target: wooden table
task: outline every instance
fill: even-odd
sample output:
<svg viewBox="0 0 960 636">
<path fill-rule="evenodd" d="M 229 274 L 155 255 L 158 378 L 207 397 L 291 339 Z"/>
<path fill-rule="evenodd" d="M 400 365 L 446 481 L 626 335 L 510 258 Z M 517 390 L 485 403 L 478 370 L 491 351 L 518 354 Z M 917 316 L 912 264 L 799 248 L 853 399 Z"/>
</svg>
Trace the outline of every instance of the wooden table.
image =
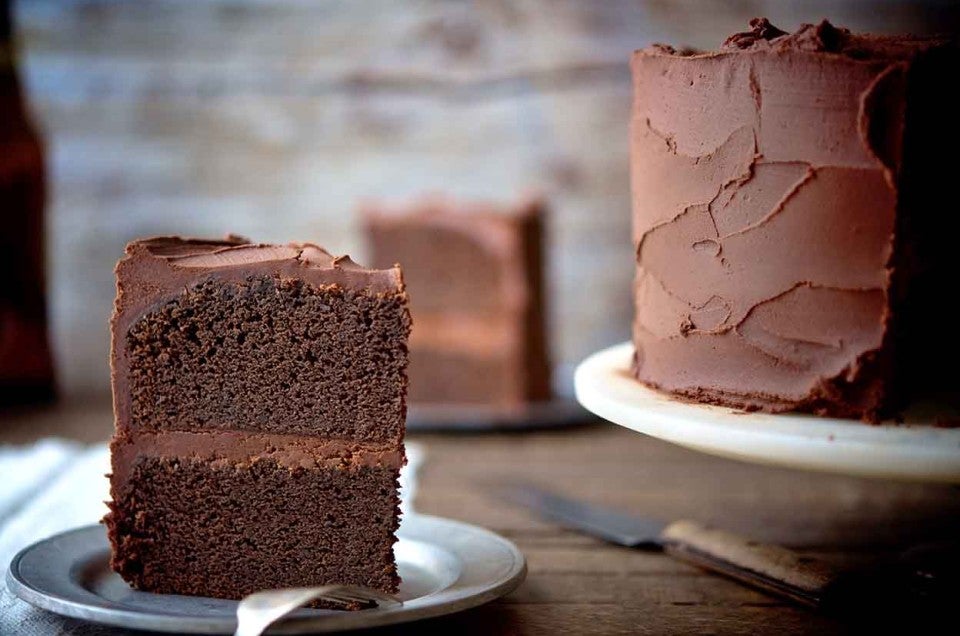
<svg viewBox="0 0 960 636">
<path fill-rule="evenodd" d="M 960 528 L 960 499 L 956 487 L 891 483 L 754 466 L 694 453 L 600 422 L 581 428 L 524 434 L 468 435 L 411 435 L 409 439 L 422 445 L 427 456 L 416 504 L 418 510 L 483 525 L 515 541 L 528 558 L 529 574 L 525 583 L 510 596 L 479 609 L 385 633 L 422 633 L 424 628 L 467 634 L 642 633 L 836 633 L 852 627 L 790 606 L 659 554 L 614 547 L 535 519 L 526 512 L 501 503 L 489 490 L 494 482 L 513 479 L 533 481 L 594 502 L 670 519 L 688 517 L 841 562 L 865 562 L 921 542 L 956 537 Z M 107 402 L 93 401 L 40 411 L 0 414 L 0 443 L 24 443 L 51 433 L 91 442 L 107 438 L 112 421 Z"/>
</svg>

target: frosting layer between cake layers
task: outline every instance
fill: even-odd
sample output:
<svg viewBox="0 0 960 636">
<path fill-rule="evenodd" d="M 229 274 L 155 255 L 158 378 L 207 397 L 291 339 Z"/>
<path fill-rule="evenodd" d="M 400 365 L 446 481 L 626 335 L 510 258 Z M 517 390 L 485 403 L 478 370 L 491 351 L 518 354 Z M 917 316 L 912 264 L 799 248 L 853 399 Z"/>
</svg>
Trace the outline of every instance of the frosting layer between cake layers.
<svg viewBox="0 0 960 636">
<path fill-rule="evenodd" d="M 218 466 L 245 468 L 258 461 L 271 461 L 282 467 L 307 469 L 328 468 L 341 469 L 357 467 L 376 467 L 399 470 L 405 462 L 402 444 L 373 444 L 342 440 L 306 437 L 301 435 L 259 434 L 234 431 L 200 432 L 178 431 L 164 431 L 155 433 L 141 433 L 130 438 L 127 442 L 115 444 L 114 474 L 119 481 L 124 481 L 137 461 L 147 457 L 179 458 L 190 461 L 209 462 Z"/>
</svg>

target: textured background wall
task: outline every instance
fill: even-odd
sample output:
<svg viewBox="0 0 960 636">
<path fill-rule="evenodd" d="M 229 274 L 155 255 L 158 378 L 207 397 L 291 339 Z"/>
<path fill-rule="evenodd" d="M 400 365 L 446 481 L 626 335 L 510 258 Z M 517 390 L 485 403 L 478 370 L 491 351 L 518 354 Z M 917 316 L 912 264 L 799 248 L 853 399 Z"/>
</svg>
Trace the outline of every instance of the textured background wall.
<svg viewBox="0 0 960 636">
<path fill-rule="evenodd" d="M 631 93 L 628 64 L 630 51 L 657 40 L 712 48 L 755 15 L 767 15 L 784 29 L 825 16 L 858 29 L 881 31 L 955 30 L 959 3 L 868 0 L 790 2 L 500 0 L 454 2 L 223 0 L 203 3 L 151 0 L 141 2 L 20 0 L 15 6 L 22 66 L 33 110 L 47 138 L 52 187 L 47 229 L 50 308 L 61 385 L 69 395 L 108 388 L 106 323 L 114 297 L 112 267 L 129 238 L 171 232 L 218 236 L 232 231 L 265 241 L 313 240 L 363 261 L 364 251 L 352 211 L 359 197 L 403 198 L 429 189 L 506 200 L 533 186 L 552 199 L 549 258 L 552 339 L 557 359 L 569 366 L 597 348 L 629 337 L 631 262 L 627 126 Z"/>
</svg>

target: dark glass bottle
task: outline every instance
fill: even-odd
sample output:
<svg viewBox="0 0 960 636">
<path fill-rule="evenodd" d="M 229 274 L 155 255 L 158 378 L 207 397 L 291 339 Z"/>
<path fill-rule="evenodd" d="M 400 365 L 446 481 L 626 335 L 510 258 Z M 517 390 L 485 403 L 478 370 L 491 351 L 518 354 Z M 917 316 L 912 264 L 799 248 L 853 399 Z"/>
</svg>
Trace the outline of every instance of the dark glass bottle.
<svg viewBox="0 0 960 636">
<path fill-rule="evenodd" d="M 47 332 L 44 292 L 43 220 L 45 200 L 45 170 L 42 144 L 27 116 L 17 71 L 13 46 L 9 1 L 0 0 L 0 406 L 50 400 L 54 394 L 53 370 Z"/>
</svg>

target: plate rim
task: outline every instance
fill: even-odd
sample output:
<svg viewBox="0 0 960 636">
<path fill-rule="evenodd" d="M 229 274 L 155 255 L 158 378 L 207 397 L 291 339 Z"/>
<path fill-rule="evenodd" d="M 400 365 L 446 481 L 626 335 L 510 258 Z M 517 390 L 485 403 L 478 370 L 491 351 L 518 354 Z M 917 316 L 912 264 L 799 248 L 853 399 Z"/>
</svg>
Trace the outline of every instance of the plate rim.
<svg viewBox="0 0 960 636">
<path fill-rule="evenodd" d="M 575 371 L 574 385 L 577 398 L 585 408 L 614 424 L 704 453 L 755 463 L 866 477 L 944 483 L 960 483 L 960 430 L 919 423 L 900 425 L 888 424 L 876 426 L 857 421 L 822 417 L 809 414 L 749 412 L 733 408 L 687 402 L 643 385 L 628 374 L 634 344 L 628 341 L 598 351 L 583 360 Z"/>
<path fill-rule="evenodd" d="M 465 522 L 432 515 L 411 512 L 405 515 L 404 523 L 424 524 L 434 537 L 450 531 L 466 532 L 495 544 L 507 553 L 511 561 L 506 573 L 457 599 L 456 592 L 465 577 L 463 572 L 450 586 L 421 598 L 434 600 L 425 604 L 416 604 L 414 598 L 402 605 L 355 612 L 339 612 L 314 616 L 295 616 L 270 628 L 268 634 L 300 634 L 372 628 L 433 618 L 477 607 L 510 593 L 522 584 L 527 574 L 526 557 L 512 541 L 486 528 Z M 37 589 L 22 577 L 18 567 L 25 556 L 43 545 L 72 534 L 105 532 L 101 524 L 89 524 L 60 532 L 31 543 L 17 552 L 6 569 L 6 582 L 9 590 L 20 599 L 45 611 L 98 624 L 131 629 L 144 629 L 169 633 L 230 634 L 236 629 L 235 617 L 172 616 L 122 608 L 92 605 Z M 437 543 L 433 544 L 460 557 L 464 571 L 469 572 L 469 560 L 451 544 Z M 412 536 L 407 540 L 430 544 L 430 537 Z M 402 541 L 404 526 L 403 522 L 397 534 Z"/>
</svg>

